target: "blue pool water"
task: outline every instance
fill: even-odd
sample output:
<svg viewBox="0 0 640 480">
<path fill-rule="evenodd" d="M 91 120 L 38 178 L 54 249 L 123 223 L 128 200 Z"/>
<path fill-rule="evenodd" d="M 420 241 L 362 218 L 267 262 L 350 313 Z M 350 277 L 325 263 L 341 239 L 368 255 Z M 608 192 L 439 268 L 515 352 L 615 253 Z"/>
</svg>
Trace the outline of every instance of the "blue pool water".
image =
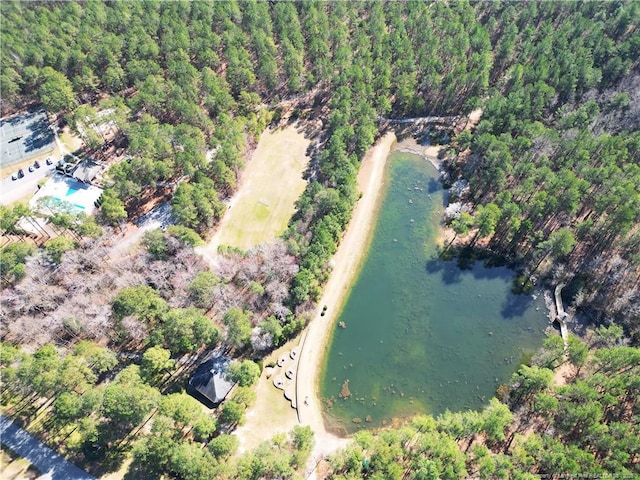
<svg viewBox="0 0 640 480">
<path fill-rule="evenodd" d="M 82 210 L 86 209 L 85 208 L 84 206 L 77 204 L 73 204 L 67 201 L 68 200 L 61 199 L 57 197 L 52 197 L 55 202 L 62 204 L 71 205 L 76 208 Z M 67 192 L 67 196 L 69 195 Z"/>
</svg>

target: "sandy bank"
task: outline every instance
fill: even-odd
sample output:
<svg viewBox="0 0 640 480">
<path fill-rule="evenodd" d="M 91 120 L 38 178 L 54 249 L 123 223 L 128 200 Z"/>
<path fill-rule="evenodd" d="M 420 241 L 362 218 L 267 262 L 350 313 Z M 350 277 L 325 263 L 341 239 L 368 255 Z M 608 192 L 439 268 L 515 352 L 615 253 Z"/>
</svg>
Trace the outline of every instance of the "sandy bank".
<svg viewBox="0 0 640 480">
<path fill-rule="evenodd" d="M 441 171 L 443 166 L 443 162 L 440 157 L 442 152 L 447 146 L 437 145 L 421 146 L 414 138 L 410 137 L 399 142 L 394 146 L 393 150 L 417 155 L 422 157 L 429 161 L 433 164 L 435 168 Z"/>
<path fill-rule="evenodd" d="M 333 260 L 333 271 L 324 289 L 315 316 L 307 328 L 307 335 L 300 354 L 297 377 L 297 400 L 299 421 L 303 425 L 309 425 L 315 433 L 316 444 L 313 451 L 311 461 L 314 466 L 319 459 L 346 445 L 349 439 L 342 439 L 327 431 L 322 414 L 322 407 L 317 388 L 320 376 L 323 358 L 332 327 L 366 250 L 366 245 L 375 221 L 376 208 L 381 197 L 386 161 L 396 138 L 394 133 L 387 133 L 370 150 L 364 158 L 358 177 L 358 186 L 362 196 L 356 206 L 351 220 Z M 320 315 L 323 305 L 329 306 L 325 316 Z"/>
</svg>

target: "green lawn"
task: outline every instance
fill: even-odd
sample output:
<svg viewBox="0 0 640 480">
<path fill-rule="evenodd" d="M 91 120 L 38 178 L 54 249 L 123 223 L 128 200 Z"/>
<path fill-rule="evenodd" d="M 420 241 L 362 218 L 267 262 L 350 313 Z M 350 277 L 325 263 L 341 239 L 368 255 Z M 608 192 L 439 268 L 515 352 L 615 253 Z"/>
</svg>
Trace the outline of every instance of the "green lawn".
<svg viewBox="0 0 640 480">
<path fill-rule="evenodd" d="M 256 150 L 242 175 L 241 185 L 232 205 L 223 219 L 219 228 L 218 244 L 247 249 L 272 239 L 282 234 L 295 210 L 295 203 L 304 190 L 307 182 L 301 177 L 310 159 L 305 154 L 310 141 L 292 125 L 283 129 L 265 131 L 262 135 Z"/>
</svg>

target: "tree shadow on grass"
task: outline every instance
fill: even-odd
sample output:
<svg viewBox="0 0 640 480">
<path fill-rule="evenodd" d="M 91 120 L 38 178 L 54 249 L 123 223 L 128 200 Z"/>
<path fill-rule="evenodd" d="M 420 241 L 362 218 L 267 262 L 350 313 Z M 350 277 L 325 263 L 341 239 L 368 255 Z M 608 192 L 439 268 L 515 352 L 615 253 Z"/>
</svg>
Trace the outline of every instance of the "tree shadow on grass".
<svg viewBox="0 0 640 480">
<path fill-rule="evenodd" d="M 117 428 L 107 423 L 99 425 L 97 431 L 97 438 L 95 441 L 87 440 L 82 450 L 85 457 L 88 462 L 87 466 L 90 472 L 95 476 L 100 477 L 106 474 L 118 471 L 122 466 L 127 454 L 132 448 L 128 441 L 121 441 L 129 433 Z"/>
</svg>

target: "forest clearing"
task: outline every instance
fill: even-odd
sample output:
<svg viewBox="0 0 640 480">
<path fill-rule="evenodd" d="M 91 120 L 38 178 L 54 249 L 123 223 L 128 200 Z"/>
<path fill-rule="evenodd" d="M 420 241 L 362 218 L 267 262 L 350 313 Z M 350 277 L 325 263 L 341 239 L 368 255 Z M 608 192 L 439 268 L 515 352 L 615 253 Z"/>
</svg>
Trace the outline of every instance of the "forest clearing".
<svg viewBox="0 0 640 480">
<path fill-rule="evenodd" d="M 282 234 L 295 210 L 295 203 L 304 190 L 306 183 L 302 175 L 309 161 L 306 151 L 310 142 L 300 130 L 300 125 L 291 125 L 277 130 L 268 129 L 262 134 L 256 149 L 242 174 L 238 191 L 229 204 L 229 209 L 221 221 L 215 234 L 204 250 L 213 254 L 221 244 L 243 249 L 248 249 L 273 239 Z"/>
<path fill-rule="evenodd" d="M 298 423 L 311 426 L 315 434 L 316 443 L 310 458 L 316 459 L 325 457 L 346 444 L 346 439 L 342 439 L 327 431 L 323 417 L 320 397 L 317 390 L 317 381 L 322 364 L 329 333 L 360 262 L 366 253 L 367 238 L 375 221 L 375 215 L 384 176 L 386 158 L 396 139 L 394 133 L 388 133 L 371 148 L 365 157 L 358 178 L 358 187 L 363 194 L 355 209 L 352 221 L 333 260 L 333 270 L 324 295 L 319 305 L 331 305 L 327 315 L 320 315 L 320 307 L 305 333 L 296 378 L 297 413 L 283 397 L 282 392 L 273 386 L 272 380 L 262 375 L 256 387 L 258 398 L 255 405 L 246 411 L 246 424 L 236 430 L 243 451 L 257 446 L 258 439 L 263 437 L 256 432 L 272 433 L 289 430 Z M 280 351 L 287 350 L 285 346 L 273 352 L 266 360 L 278 357 Z M 294 345 L 298 343 L 298 337 L 289 344 Z"/>
<path fill-rule="evenodd" d="M 357 479 L 562 478 L 581 475 L 627 477 L 639 473 L 640 277 L 640 122 L 640 2 L 347 2 L 200 1 L 196 2 L 17 2 L 2 2 L 0 113 L 8 119 L 19 112 L 45 110 L 52 128 L 80 135 L 83 145 L 74 155 L 105 162 L 96 216 L 13 203 L 6 189 L 0 207 L 0 328 L 0 413 L 91 475 L 106 480 L 149 478 L 182 480 Z M 572 320 L 566 342 L 549 326 L 539 292 L 565 283 L 560 300 Z M 526 352 L 501 350 L 514 345 L 498 333 L 504 316 L 515 334 L 538 335 Z M 499 281 L 506 294 L 467 289 L 466 277 L 477 283 Z M 40 171 L 5 184 L 36 190 Z M 520 323 L 516 314 L 525 307 L 538 311 L 536 323 Z M 400 146 L 428 160 L 393 151 L 394 136 L 407 140 Z M 428 244 L 444 224 L 450 238 L 441 245 Z M 70 188 L 51 199 L 73 198 L 78 189 Z M 363 307 L 349 318 L 351 297 Z M 489 373 L 483 384 L 470 365 Z M 28 137 L 6 133 L 6 144 Z M 416 407 L 391 411 L 404 400 Z"/>
</svg>

